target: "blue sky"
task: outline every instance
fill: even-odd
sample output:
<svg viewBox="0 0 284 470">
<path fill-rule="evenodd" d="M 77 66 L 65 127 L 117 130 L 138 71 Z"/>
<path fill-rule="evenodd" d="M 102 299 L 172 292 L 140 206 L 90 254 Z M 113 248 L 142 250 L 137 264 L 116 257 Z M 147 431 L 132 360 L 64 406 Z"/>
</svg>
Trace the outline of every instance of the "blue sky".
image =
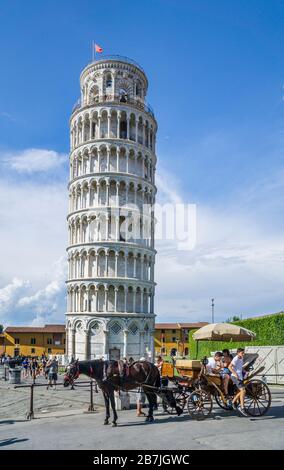
<svg viewBox="0 0 284 470">
<path fill-rule="evenodd" d="M 165 200 L 170 200 L 172 196 L 167 190 L 167 182 L 172 180 L 172 188 L 181 200 L 198 204 L 198 248 L 186 255 L 175 252 L 175 246 L 162 246 L 157 261 L 157 292 L 156 309 L 159 320 L 208 320 L 210 316 L 210 298 L 216 297 L 216 314 L 221 320 L 232 314 L 252 315 L 284 309 L 283 286 L 283 228 L 284 135 L 283 80 L 284 5 L 282 1 L 252 0 L 191 0 L 95 1 L 17 1 L 0 3 L 0 165 L 1 177 L 0 202 L 2 253 L 3 264 L 0 274 L 0 321 L 19 323 L 46 320 L 63 320 L 64 306 L 64 262 L 66 239 L 65 217 L 67 196 L 66 187 L 68 168 L 66 156 L 69 143 L 68 121 L 72 107 L 79 95 L 79 73 L 91 59 L 91 43 L 93 39 L 104 48 L 105 54 L 120 54 L 133 58 L 143 66 L 149 78 L 148 102 L 153 106 L 159 126 L 157 151 L 158 157 L 158 189 Z M 31 164 L 36 155 L 30 149 L 36 149 L 41 166 L 37 169 Z M 32 250 L 36 251 L 34 261 L 27 263 Z M 26 169 L 17 164 L 22 158 Z"/>
</svg>

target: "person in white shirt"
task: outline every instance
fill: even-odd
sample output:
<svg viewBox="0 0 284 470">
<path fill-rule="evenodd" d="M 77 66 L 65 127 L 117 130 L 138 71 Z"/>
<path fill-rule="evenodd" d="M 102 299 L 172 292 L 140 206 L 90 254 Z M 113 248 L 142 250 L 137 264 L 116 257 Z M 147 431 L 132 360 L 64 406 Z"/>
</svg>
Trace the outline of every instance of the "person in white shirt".
<svg viewBox="0 0 284 470">
<path fill-rule="evenodd" d="M 208 358 L 208 362 L 206 365 L 206 369 L 209 374 L 218 374 L 220 371 L 221 367 L 221 363 L 222 353 L 218 351 L 218 352 L 215 353 L 214 357 L 212 357 Z"/>
<path fill-rule="evenodd" d="M 232 360 L 228 367 L 231 372 L 231 378 L 233 382 L 237 387 L 239 391 L 237 393 L 232 401 L 232 405 L 234 409 L 240 412 L 242 416 L 248 416 L 244 408 L 245 386 L 243 382 L 244 374 L 243 370 L 243 366 L 244 348 L 238 348 L 236 356 Z M 240 405 L 237 405 L 238 400 L 240 403 Z"/>
</svg>

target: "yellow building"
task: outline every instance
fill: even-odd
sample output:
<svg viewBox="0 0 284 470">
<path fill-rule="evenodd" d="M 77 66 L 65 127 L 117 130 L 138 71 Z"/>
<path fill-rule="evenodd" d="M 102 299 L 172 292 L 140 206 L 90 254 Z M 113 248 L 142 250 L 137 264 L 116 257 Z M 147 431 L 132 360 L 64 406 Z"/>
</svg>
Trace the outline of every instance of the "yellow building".
<svg viewBox="0 0 284 470">
<path fill-rule="evenodd" d="M 12 357 L 19 355 L 26 356 L 40 356 L 43 354 L 49 355 L 50 354 L 65 354 L 65 325 L 54 325 L 50 324 L 43 327 L 7 327 L 4 331 L 4 344 L 1 349 L 6 355 L 10 355 Z"/>
<path fill-rule="evenodd" d="M 189 347 L 189 331 L 197 329 L 208 324 L 207 322 L 198 322 L 194 323 L 156 323 L 155 328 L 154 345 L 155 343 L 155 354 L 164 356 L 165 355 L 169 355 L 186 356 L 190 354 Z"/>
</svg>

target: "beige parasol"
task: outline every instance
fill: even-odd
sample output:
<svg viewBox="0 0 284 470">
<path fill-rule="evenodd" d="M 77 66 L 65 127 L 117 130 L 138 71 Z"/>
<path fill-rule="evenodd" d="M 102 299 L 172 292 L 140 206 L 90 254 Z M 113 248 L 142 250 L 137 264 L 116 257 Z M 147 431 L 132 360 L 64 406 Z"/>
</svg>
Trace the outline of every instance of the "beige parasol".
<svg viewBox="0 0 284 470">
<path fill-rule="evenodd" d="M 201 340 L 202 341 L 251 341 L 255 339 L 256 335 L 255 333 L 247 329 L 234 324 L 226 323 L 212 323 L 214 324 L 209 324 L 197 330 L 193 335 L 193 339 L 197 341 Z"/>
</svg>

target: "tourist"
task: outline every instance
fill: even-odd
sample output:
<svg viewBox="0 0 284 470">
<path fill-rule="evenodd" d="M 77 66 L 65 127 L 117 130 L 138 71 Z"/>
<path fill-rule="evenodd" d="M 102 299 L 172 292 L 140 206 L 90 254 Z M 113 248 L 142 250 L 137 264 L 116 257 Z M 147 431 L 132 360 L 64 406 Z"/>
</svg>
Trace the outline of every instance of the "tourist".
<svg viewBox="0 0 284 470">
<path fill-rule="evenodd" d="M 38 373 L 38 362 L 36 358 L 37 357 L 33 357 L 31 362 L 30 365 L 30 370 L 31 378 L 32 376 L 33 380 L 35 380 Z"/>
<path fill-rule="evenodd" d="M 46 372 L 45 373 L 47 362 L 46 356 L 43 356 L 42 359 L 42 366 L 41 371 L 43 376 L 45 376 Z"/>
<path fill-rule="evenodd" d="M 45 378 L 47 379 L 49 374 L 49 370 L 52 362 L 52 359 L 48 359 L 45 367 Z"/>
<path fill-rule="evenodd" d="M 216 374 L 220 373 L 221 367 L 222 352 L 218 351 L 214 354 L 214 357 L 210 357 L 206 365 L 206 369 L 209 374 Z"/>
<path fill-rule="evenodd" d="M 29 361 L 28 357 L 25 357 L 22 363 L 23 371 L 23 377 L 26 378 L 28 377 L 29 365 Z"/>
<path fill-rule="evenodd" d="M 137 417 L 142 417 L 147 415 L 142 411 L 142 409 L 145 404 L 146 399 L 146 395 L 142 387 L 140 387 L 138 388 L 137 397 Z"/>
<path fill-rule="evenodd" d="M 137 417 L 142 417 L 147 415 L 142 411 L 142 409 L 145 404 L 146 399 L 146 395 L 142 387 L 140 387 L 138 388 L 137 399 Z M 141 357 L 140 360 L 141 361 L 146 361 L 145 357 Z"/>
<path fill-rule="evenodd" d="M 160 383 L 161 387 L 166 386 L 168 386 L 168 381 L 167 377 L 163 377 L 162 372 L 163 374 L 163 367 L 164 361 L 161 355 L 159 355 L 156 360 L 155 365 L 158 369 L 160 374 Z"/>
<path fill-rule="evenodd" d="M 159 371 L 160 375 L 162 375 L 162 371 L 163 363 L 164 362 L 162 356 L 159 355 L 156 360 L 155 364 Z"/>
<path fill-rule="evenodd" d="M 229 350 L 227 349 L 223 349 L 223 352 L 222 350 L 223 355 L 221 359 L 221 367 L 220 374 L 222 378 L 222 382 L 224 387 L 225 396 L 228 397 L 228 386 L 231 373 L 229 369 L 229 365 L 230 365 L 232 359 L 232 355 L 231 355 Z"/>
<path fill-rule="evenodd" d="M 247 417 L 248 416 L 244 408 L 245 386 L 243 381 L 244 377 L 243 365 L 244 349 L 242 348 L 238 348 L 236 356 L 232 360 L 228 367 L 231 372 L 231 378 L 233 382 L 239 390 L 233 399 L 232 402 L 233 409 L 237 411 L 243 416 Z M 240 402 L 238 406 L 237 402 Z"/>
<path fill-rule="evenodd" d="M 58 376 L 58 363 L 55 356 L 55 358 L 51 361 L 49 368 L 48 378 L 49 380 L 47 388 L 48 391 L 50 385 L 51 387 L 53 381 L 54 389 L 56 389 L 56 384 Z"/>
</svg>

